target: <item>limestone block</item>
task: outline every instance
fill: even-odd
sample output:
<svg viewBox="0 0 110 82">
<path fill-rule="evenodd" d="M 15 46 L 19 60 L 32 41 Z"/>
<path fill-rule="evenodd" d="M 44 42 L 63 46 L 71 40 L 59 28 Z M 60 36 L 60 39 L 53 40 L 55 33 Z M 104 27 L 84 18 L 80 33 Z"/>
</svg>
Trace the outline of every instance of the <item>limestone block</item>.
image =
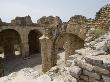
<svg viewBox="0 0 110 82">
<path fill-rule="evenodd" d="M 97 66 L 94 66 L 93 69 L 94 71 L 100 73 L 100 74 L 109 75 L 110 74 L 109 70 L 107 70 Z"/>
<path fill-rule="evenodd" d="M 67 60 L 66 62 L 66 66 L 69 67 L 71 66 L 74 61 L 72 60 Z"/>
<path fill-rule="evenodd" d="M 89 71 L 93 71 L 93 66 L 84 62 L 81 60 L 75 60 L 75 62 L 74 60 L 75 64 L 84 69 L 88 70 Z"/>
<path fill-rule="evenodd" d="M 110 58 L 108 58 L 110 57 L 106 58 L 103 60 L 103 64 L 104 68 L 108 69 L 110 72 Z"/>
<path fill-rule="evenodd" d="M 87 82 L 83 80 L 82 80 L 78 80 L 78 82 Z"/>
<path fill-rule="evenodd" d="M 94 78 L 89 77 L 89 82 L 101 82 L 99 81 Z"/>
<path fill-rule="evenodd" d="M 83 80 L 88 82 L 89 81 L 89 77 L 85 75 L 80 75 L 80 79 L 84 79 Z"/>
<path fill-rule="evenodd" d="M 102 76 L 104 82 L 110 82 L 110 77 L 106 76 Z"/>
<path fill-rule="evenodd" d="M 82 69 L 77 66 L 72 66 L 74 67 L 71 67 L 70 71 L 70 75 L 76 78 L 79 78 L 80 74 L 81 76 L 82 70 Z"/>
<path fill-rule="evenodd" d="M 83 70 L 83 74 L 88 76 L 99 80 L 101 77 L 101 76 L 96 73 L 90 72 L 86 70 Z"/>
<path fill-rule="evenodd" d="M 86 56 L 85 59 L 87 63 L 98 66 L 102 66 L 103 64 L 103 59 L 102 61 L 99 57 L 91 56 Z"/>
</svg>

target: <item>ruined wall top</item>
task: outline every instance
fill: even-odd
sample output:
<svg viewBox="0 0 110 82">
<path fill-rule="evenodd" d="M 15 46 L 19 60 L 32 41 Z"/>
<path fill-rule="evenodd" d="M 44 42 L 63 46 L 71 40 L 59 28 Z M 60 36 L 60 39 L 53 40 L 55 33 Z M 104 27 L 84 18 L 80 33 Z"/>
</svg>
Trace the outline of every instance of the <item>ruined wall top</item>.
<svg viewBox="0 0 110 82">
<path fill-rule="evenodd" d="M 80 15 L 76 15 L 72 17 L 71 17 L 69 21 L 68 22 L 67 28 L 66 31 L 67 33 L 71 33 L 77 35 L 81 38 L 84 39 L 85 37 L 86 29 L 88 21 L 86 18 L 86 17 Z"/>
<path fill-rule="evenodd" d="M 110 17 L 110 4 L 108 4 L 106 5 L 99 10 L 96 14 L 96 16 L 95 20 L 99 20 L 102 19 L 103 20 L 105 18 Z"/>
<path fill-rule="evenodd" d="M 109 25 L 110 21 L 110 4 L 108 4 L 106 5 L 99 10 L 96 14 L 96 16 L 93 22 L 93 27 L 97 28 L 108 29 L 110 28 L 110 23 Z"/>
<path fill-rule="evenodd" d="M 33 24 L 30 16 L 28 15 L 29 16 L 21 17 L 16 17 L 15 19 L 11 20 L 11 24 L 14 25 L 27 26 L 29 26 Z"/>
<path fill-rule="evenodd" d="M 48 28 L 52 28 L 59 27 L 59 24 L 60 26 L 62 22 L 60 18 L 61 17 L 56 16 L 56 17 L 51 16 L 45 17 L 47 16 L 43 16 L 43 17 L 38 20 L 37 19 L 37 24 L 41 27 Z"/>
<path fill-rule="evenodd" d="M 80 15 L 76 15 L 72 17 L 71 17 L 69 21 L 67 22 L 70 24 L 83 24 L 87 22 L 87 20 L 85 16 Z"/>
</svg>

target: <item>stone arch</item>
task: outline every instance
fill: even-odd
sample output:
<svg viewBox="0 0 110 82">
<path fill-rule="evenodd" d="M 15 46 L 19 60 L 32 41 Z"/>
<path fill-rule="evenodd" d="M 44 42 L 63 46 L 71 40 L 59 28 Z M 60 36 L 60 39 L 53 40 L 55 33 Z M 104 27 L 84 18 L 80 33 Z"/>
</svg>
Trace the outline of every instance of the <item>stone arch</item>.
<svg viewBox="0 0 110 82">
<path fill-rule="evenodd" d="M 62 50 L 62 48 L 65 52 L 65 64 L 66 62 L 66 61 L 69 57 L 70 55 L 74 54 L 74 53 L 76 49 L 80 49 L 80 48 L 84 47 L 84 40 L 82 39 L 78 36 L 74 34 L 70 33 L 63 33 L 59 34 L 58 38 L 57 36 L 54 42 L 55 47 L 55 51 L 56 51 L 58 55 L 59 50 Z"/>
<path fill-rule="evenodd" d="M 40 53 L 42 51 L 40 50 L 41 48 L 39 39 L 42 35 L 38 30 L 34 29 L 35 30 L 31 30 L 28 35 L 28 40 L 29 48 L 29 52 L 30 56 L 32 54 Z"/>
<path fill-rule="evenodd" d="M 15 53 L 15 52 L 18 48 L 21 54 L 21 49 L 20 51 L 21 47 L 21 37 L 19 33 L 17 33 L 19 32 L 13 29 L 3 29 L 5 30 L 1 30 L 0 33 L 0 46 L 3 48 L 4 56 L 6 59 L 11 58 L 16 56 Z M 17 46 L 18 46 L 18 47 L 17 48 Z"/>
</svg>

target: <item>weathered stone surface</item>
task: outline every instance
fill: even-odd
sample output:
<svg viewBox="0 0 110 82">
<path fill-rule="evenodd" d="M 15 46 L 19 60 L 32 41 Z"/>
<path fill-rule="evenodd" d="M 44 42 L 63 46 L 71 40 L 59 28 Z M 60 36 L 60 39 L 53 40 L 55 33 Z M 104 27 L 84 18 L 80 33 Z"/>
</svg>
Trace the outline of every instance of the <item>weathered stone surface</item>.
<svg viewBox="0 0 110 82">
<path fill-rule="evenodd" d="M 94 78 L 89 77 L 89 82 L 101 82 L 99 81 Z"/>
<path fill-rule="evenodd" d="M 100 75 L 99 75 L 96 73 L 90 72 L 86 70 L 83 70 L 83 74 L 96 79 L 100 80 L 101 79 Z"/>
<path fill-rule="evenodd" d="M 72 16 L 68 22 L 67 31 L 69 33 L 73 33 L 77 35 L 78 35 L 82 36 L 80 38 L 84 39 L 85 38 L 85 34 L 87 30 L 85 28 L 87 25 L 87 21 L 86 17 L 79 15 L 75 15 L 73 18 Z M 82 31 L 82 29 L 83 29 L 83 30 Z M 84 29 L 85 29 L 85 30 L 84 31 Z"/>
<path fill-rule="evenodd" d="M 82 80 L 78 80 L 78 82 L 88 82 L 86 81 L 85 81 L 81 79 Z"/>
<path fill-rule="evenodd" d="M 28 15 L 29 16 L 21 17 L 17 17 L 13 20 L 11 22 L 12 25 L 16 25 L 25 26 L 29 26 L 33 24 L 30 16 Z"/>
<path fill-rule="evenodd" d="M 110 4 L 108 4 L 106 5 L 99 10 L 96 14 L 96 17 L 94 23 L 93 23 L 95 26 L 96 27 L 108 30 L 109 28 L 109 23 L 110 15 L 109 17 L 110 9 Z M 106 25 L 106 26 L 105 27 L 105 25 Z"/>
<path fill-rule="evenodd" d="M 58 28 L 61 27 L 57 25 L 61 25 L 62 22 L 60 18 L 56 16 L 56 17 L 51 16 L 45 17 L 47 16 L 43 16 L 43 17 L 38 20 L 37 19 L 37 24 L 42 27 L 49 28 Z"/>
<path fill-rule="evenodd" d="M 75 64 L 84 69 L 89 71 L 93 71 L 93 66 L 84 62 L 84 61 L 79 60 L 75 60 Z"/>
<path fill-rule="evenodd" d="M 86 56 L 85 59 L 87 63 L 98 66 L 102 66 L 103 64 L 103 59 L 102 61 L 99 57 L 95 56 Z"/>
<path fill-rule="evenodd" d="M 107 56 L 103 59 L 103 66 L 104 68 L 109 70 L 110 72 L 110 56 L 109 55 Z"/>
<path fill-rule="evenodd" d="M 85 75 L 80 75 L 80 78 L 83 79 L 83 80 L 88 82 L 89 81 L 89 77 Z"/>
<path fill-rule="evenodd" d="M 93 69 L 94 71 L 104 75 L 109 75 L 110 74 L 109 70 L 107 70 L 97 66 L 94 66 Z"/>
<path fill-rule="evenodd" d="M 37 82 L 51 82 L 51 78 L 47 75 L 43 75 L 37 78 Z"/>
<path fill-rule="evenodd" d="M 110 77 L 106 76 L 102 76 L 104 82 L 110 82 Z"/>
<path fill-rule="evenodd" d="M 57 57 L 54 51 L 54 50 L 53 46 L 54 48 L 53 42 L 51 38 L 45 35 L 43 35 L 40 39 L 41 44 L 41 48 L 42 62 L 43 63 L 42 68 L 43 68 L 42 71 L 45 72 L 49 71 L 50 68 L 56 65 L 56 57 Z"/>
<path fill-rule="evenodd" d="M 77 67 L 79 66 L 73 66 L 75 67 L 71 67 L 70 71 L 70 75 L 76 78 L 80 78 L 79 77 L 82 72 L 81 68 Z"/>
</svg>

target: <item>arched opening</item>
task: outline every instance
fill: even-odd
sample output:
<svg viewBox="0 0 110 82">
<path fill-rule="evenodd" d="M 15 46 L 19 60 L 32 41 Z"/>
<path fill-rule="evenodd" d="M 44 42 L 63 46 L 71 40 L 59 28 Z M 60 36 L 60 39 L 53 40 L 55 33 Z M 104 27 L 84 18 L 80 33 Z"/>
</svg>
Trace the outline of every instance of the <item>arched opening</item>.
<svg viewBox="0 0 110 82">
<path fill-rule="evenodd" d="M 40 51 L 41 47 L 39 39 L 42 35 L 38 30 L 31 30 L 28 36 L 28 40 L 29 48 L 29 53 L 30 55 L 40 53 L 41 49 Z"/>
<path fill-rule="evenodd" d="M 80 48 L 84 47 L 84 40 L 81 39 L 81 38 L 74 34 L 70 33 L 63 33 L 61 34 L 56 38 L 55 43 L 55 48 L 58 55 L 57 56 L 57 65 L 59 61 L 58 61 L 59 59 L 61 64 L 61 61 L 66 63 L 66 61 L 70 55 L 73 55 L 76 49 L 80 49 Z"/>
<path fill-rule="evenodd" d="M 10 59 L 14 57 L 20 56 L 20 47 L 21 39 L 19 33 L 15 30 L 11 29 L 7 29 L 0 32 L 0 53 L 2 57 L 6 59 Z"/>
</svg>

